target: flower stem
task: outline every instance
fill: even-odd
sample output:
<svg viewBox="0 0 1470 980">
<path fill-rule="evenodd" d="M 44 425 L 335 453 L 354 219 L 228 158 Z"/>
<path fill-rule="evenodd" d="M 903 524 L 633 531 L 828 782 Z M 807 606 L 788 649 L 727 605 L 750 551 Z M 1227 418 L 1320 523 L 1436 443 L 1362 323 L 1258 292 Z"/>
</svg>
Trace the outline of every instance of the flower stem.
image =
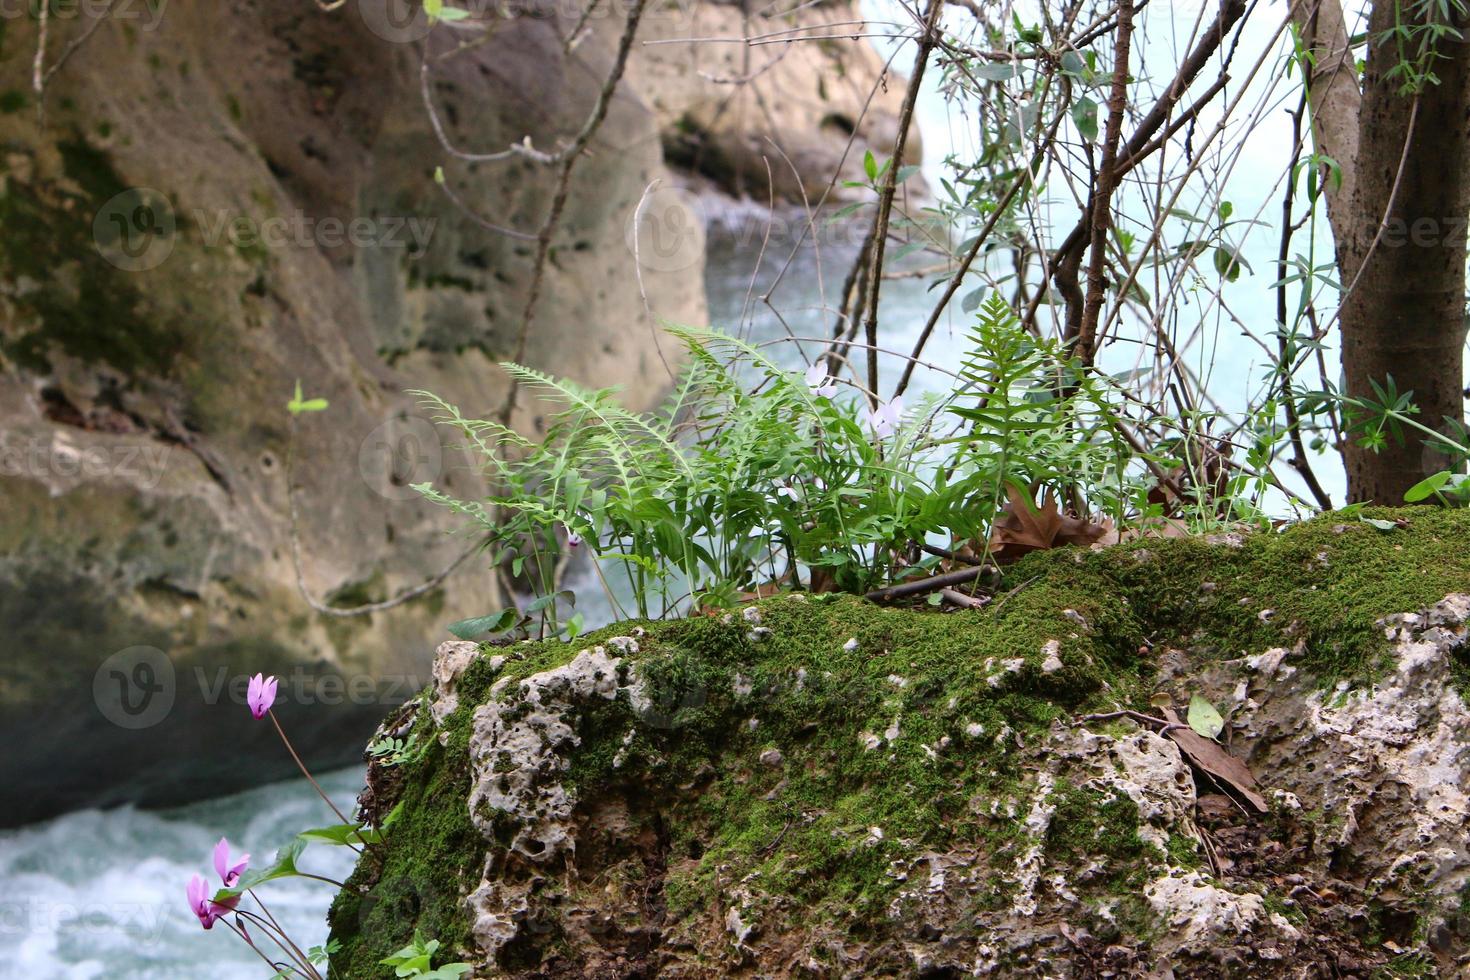
<svg viewBox="0 0 1470 980">
<path fill-rule="evenodd" d="M 334 804 L 308 770 L 287 737 L 273 711 L 267 710 L 278 734 L 302 773 L 323 800 L 344 825 L 351 823 L 338 807 Z M 348 846 L 361 854 L 361 849 L 349 843 Z"/>
</svg>

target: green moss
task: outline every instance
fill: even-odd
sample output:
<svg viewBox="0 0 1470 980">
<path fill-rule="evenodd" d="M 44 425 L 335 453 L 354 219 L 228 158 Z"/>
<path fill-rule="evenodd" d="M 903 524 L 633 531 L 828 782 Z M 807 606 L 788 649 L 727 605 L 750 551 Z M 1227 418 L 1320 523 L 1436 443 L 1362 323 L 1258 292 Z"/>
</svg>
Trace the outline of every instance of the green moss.
<svg viewBox="0 0 1470 980">
<path fill-rule="evenodd" d="M 143 277 L 112 266 L 99 251 L 93 237 L 93 218 L 107 201 L 127 188 L 104 155 L 79 139 L 58 144 L 67 181 L 82 193 L 61 185 L 7 177 L 0 189 L 0 276 L 9 283 L 26 282 L 26 287 L 12 295 L 18 315 L 0 336 L 0 349 L 21 365 L 39 373 L 47 373 L 53 348 L 87 362 L 104 362 L 129 375 L 168 375 L 187 346 L 188 331 L 169 314 L 161 312 L 142 288 Z"/>
<path fill-rule="evenodd" d="M 1248 534 L 1240 547 L 1209 544 L 1200 539 L 1147 540 L 1100 552 L 1058 551 L 1039 553 L 1018 565 L 1014 575 L 1079 576 L 1111 596 L 1126 600 L 1146 626 L 1153 645 L 1186 645 L 1228 659 L 1278 646 L 1302 647 L 1305 665 L 1316 672 L 1324 685 L 1344 679 L 1359 683 L 1374 679 L 1389 645 L 1376 621 L 1384 616 L 1426 608 L 1453 591 L 1470 591 L 1470 550 L 1457 545 L 1470 535 L 1470 512 L 1427 508 L 1369 509 L 1365 516 L 1405 520 L 1408 527 L 1388 532 L 1329 513 L 1280 533 Z"/>
<path fill-rule="evenodd" d="M 469 793 L 468 762 L 463 756 L 453 756 L 434 743 L 431 731 L 419 730 L 419 741 L 427 739 L 430 748 L 419 761 L 406 765 L 400 811 L 385 833 L 386 846 L 369 850 L 335 899 L 329 914 L 330 929 L 344 946 L 332 962 L 332 973 L 339 976 L 372 977 L 382 975 L 379 960 L 411 940 L 416 929 L 440 942 L 445 950 L 468 956 L 474 946 L 460 905 L 461 897 L 478 883 L 484 845 L 463 804 Z"/>
<path fill-rule="evenodd" d="M 1201 858 L 1191 840 L 1171 837 L 1163 853 L 1140 837 L 1138 807 L 1123 794 L 1060 774 L 1044 802 L 1055 809 L 1043 841 L 1025 823 L 1037 793 L 1041 746 L 1052 726 L 1084 711 L 1146 705 L 1155 666 L 1150 652 L 1177 643 L 1223 658 L 1291 645 L 1325 678 L 1370 679 L 1388 644 L 1374 620 L 1436 603 L 1449 591 L 1470 589 L 1470 513 L 1423 509 L 1385 513 L 1408 520 L 1408 528 L 1390 533 L 1328 516 L 1281 533 L 1248 537 L 1240 547 L 1185 540 L 1150 540 L 1101 552 L 1066 550 L 1034 555 L 1008 571 L 999 609 L 946 614 L 880 607 L 855 598 L 778 597 L 759 603 L 761 638 L 741 614 L 645 624 L 639 651 L 623 661 L 642 683 L 650 704 L 634 722 L 626 699 L 597 701 L 574 718 L 579 743 L 561 780 L 574 799 L 625 799 L 666 850 L 667 870 L 618 887 L 664 895 L 668 931 L 702 919 L 735 881 L 755 880 L 772 916 L 796 916 L 839 933 L 874 928 L 903 900 L 906 864 L 927 851 L 974 849 L 994 872 L 972 899 L 977 914 L 1004 909 L 1015 899 L 1017 861 L 1040 842 L 1048 868 L 1091 868 L 1074 887 L 1099 914 L 1089 929 L 1145 937 L 1156 925 L 1141 888 L 1166 863 L 1198 868 Z M 457 900 L 476 883 L 486 846 L 466 813 L 470 717 L 499 681 L 515 682 L 569 662 L 578 652 L 634 628 L 623 623 L 570 643 L 533 643 L 488 651 L 507 658 L 498 669 L 484 656 L 470 665 L 459 683 L 460 706 L 428 740 L 443 744 L 408 773 L 403 824 L 387 835 L 385 870 L 435 880 L 432 908 L 382 927 L 360 928 L 351 905 L 383 892 L 373 858 L 364 860 L 352 882 L 366 893 L 338 899 L 332 930 L 345 946 L 333 973 L 352 978 L 422 924 L 427 934 L 468 942 Z M 565 941 L 548 933 L 513 955 L 533 958 Z M 493 836 L 504 843 L 516 827 L 492 822 Z M 658 800 L 657 813 L 638 813 L 638 800 Z"/>
</svg>

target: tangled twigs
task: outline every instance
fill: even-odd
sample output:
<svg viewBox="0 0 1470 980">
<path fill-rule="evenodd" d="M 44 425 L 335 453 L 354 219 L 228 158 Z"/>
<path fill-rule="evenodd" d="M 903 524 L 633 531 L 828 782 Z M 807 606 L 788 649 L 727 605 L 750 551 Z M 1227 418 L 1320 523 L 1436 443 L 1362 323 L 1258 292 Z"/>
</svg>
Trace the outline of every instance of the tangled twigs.
<svg viewBox="0 0 1470 980">
<path fill-rule="evenodd" d="M 865 594 L 866 599 L 876 602 L 891 602 L 899 599 L 928 593 L 957 586 L 967 585 L 983 577 L 994 578 L 998 577 L 998 570 L 993 566 L 985 565 L 966 568 L 875 590 Z"/>
</svg>

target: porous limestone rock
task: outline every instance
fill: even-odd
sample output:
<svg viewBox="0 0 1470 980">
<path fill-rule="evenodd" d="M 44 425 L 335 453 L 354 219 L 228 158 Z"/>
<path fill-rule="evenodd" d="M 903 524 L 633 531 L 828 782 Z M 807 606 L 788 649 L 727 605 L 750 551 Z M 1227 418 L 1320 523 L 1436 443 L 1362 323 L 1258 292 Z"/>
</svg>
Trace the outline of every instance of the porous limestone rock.
<svg viewBox="0 0 1470 980">
<path fill-rule="evenodd" d="M 647 624 L 633 651 L 625 625 L 570 646 L 556 643 L 483 651 L 460 670 L 454 710 L 414 722 L 443 736 L 401 776 L 401 811 L 379 854 L 363 860 L 333 909 L 333 976 L 356 980 L 417 927 L 486 976 L 928 976 L 1266 978 L 1462 975 L 1470 965 L 1470 872 L 1465 831 L 1470 729 L 1462 690 L 1470 600 L 1470 557 L 1461 552 L 1470 514 L 1412 511 L 1388 550 L 1372 528 L 1334 535 L 1329 521 L 1221 542 L 1148 541 L 1149 562 L 1135 561 L 1137 547 L 1031 556 L 1010 573 L 1028 584 L 998 613 L 882 609 L 854 598 L 815 603 L 776 596 L 748 615 Z M 1200 693 L 1228 719 L 1221 743 L 1252 770 L 1271 809 L 1257 814 L 1196 767 L 1160 724 L 1139 724 L 1119 708 L 1145 713 L 1161 691 L 1179 704 Z M 1263 622 L 1240 597 L 1270 594 L 1278 616 Z M 749 636 L 752 618 L 771 632 L 757 643 Z M 1404 571 L 1434 567 L 1433 584 Z M 392 905 L 413 881 L 415 901 Z"/>
</svg>

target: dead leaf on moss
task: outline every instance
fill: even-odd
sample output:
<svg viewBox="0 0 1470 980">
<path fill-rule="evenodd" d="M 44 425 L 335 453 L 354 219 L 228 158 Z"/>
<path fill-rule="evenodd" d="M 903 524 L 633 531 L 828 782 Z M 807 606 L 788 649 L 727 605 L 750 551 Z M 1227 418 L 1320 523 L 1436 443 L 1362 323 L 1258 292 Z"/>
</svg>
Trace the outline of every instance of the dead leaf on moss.
<svg viewBox="0 0 1470 980">
<path fill-rule="evenodd" d="M 1065 545 L 1089 546 L 1097 543 L 1116 542 L 1117 536 L 1110 519 L 1095 520 L 1062 513 L 1054 497 L 1048 492 L 1039 507 L 1030 494 L 1011 484 L 1006 486 L 1008 501 L 992 527 L 989 552 L 995 561 L 1002 563 L 1012 562 L 1033 551 L 1049 549 Z"/>
</svg>

